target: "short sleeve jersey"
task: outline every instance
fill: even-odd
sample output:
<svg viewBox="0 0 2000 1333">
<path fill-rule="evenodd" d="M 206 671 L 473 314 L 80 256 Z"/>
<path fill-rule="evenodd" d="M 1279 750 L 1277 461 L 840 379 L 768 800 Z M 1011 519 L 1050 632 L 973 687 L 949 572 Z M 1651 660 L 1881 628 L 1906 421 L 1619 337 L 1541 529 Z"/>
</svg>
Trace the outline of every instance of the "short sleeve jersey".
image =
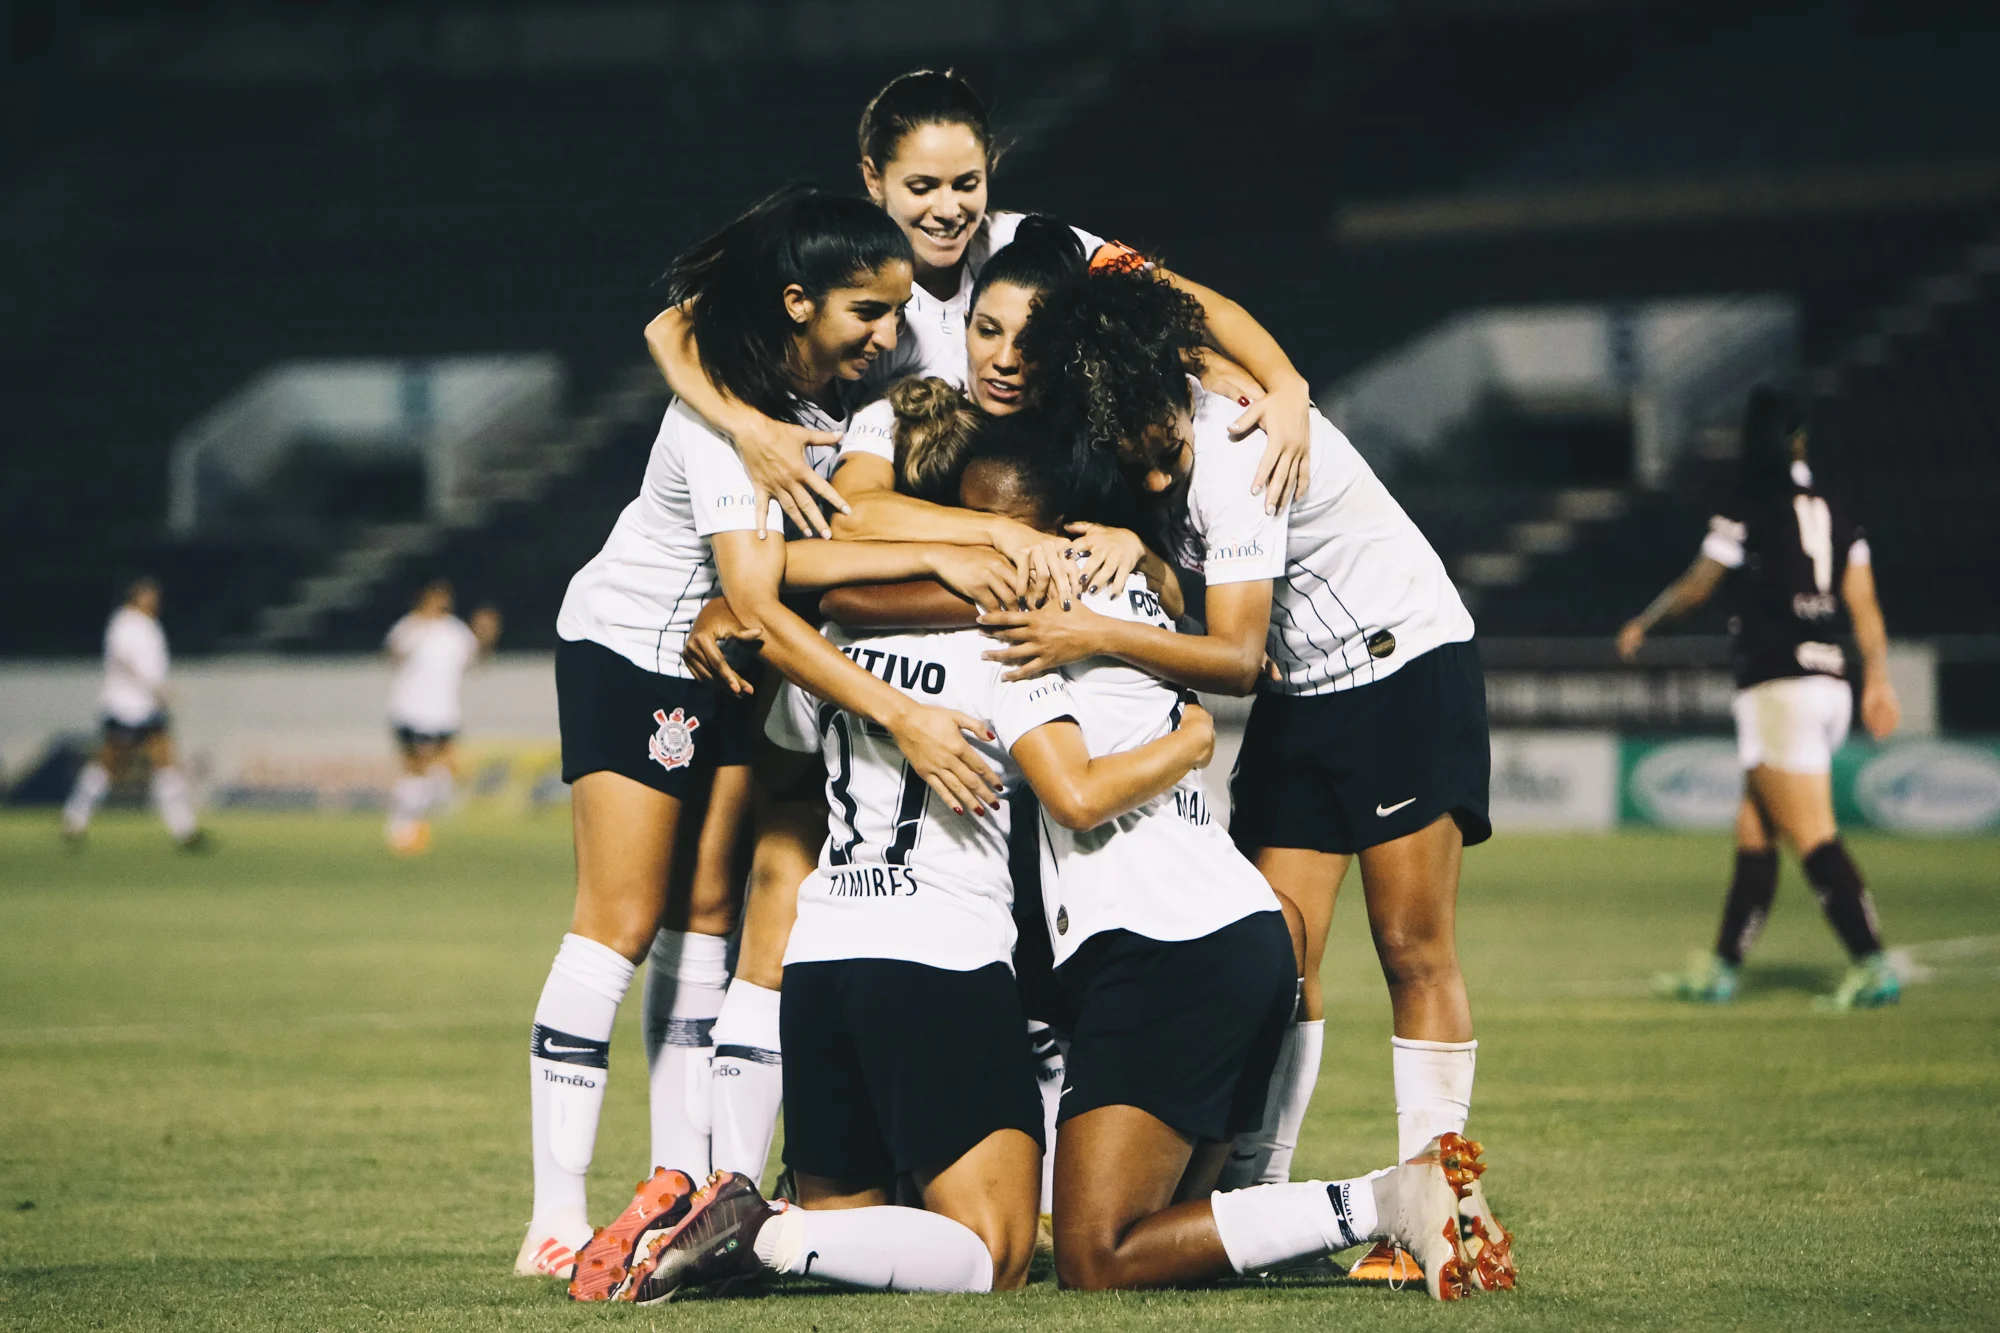
<svg viewBox="0 0 2000 1333">
<path fill-rule="evenodd" d="M 1275 579 L 1267 650 L 1281 677 L 1260 687 L 1281 694 L 1314 695 L 1349 689 L 1384 678 L 1418 655 L 1446 643 L 1469 640 L 1475 631 L 1472 620 L 1434 549 L 1341 431 L 1314 410 L 1310 416 L 1311 454 L 1309 487 L 1283 515 L 1265 514 L 1263 497 L 1249 490 L 1266 443 L 1261 431 L 1234 442 L 1227 431 L 1240 412 L 1239 404 L 1195 386 L 1195 458 L 1189 498 L 1190 521 L 1201 543 L 1202 573 L 1209 586 L 1263 579 Z"/>
<path fill-rule="evenodd" d="M 572 578 L 558 615 L 557 632 L 564 641 L 590 640 L 621 654 L 648 672 L 688 678 L 681 653 L 701 606 L 719 593 L 719 580 L 708 538 L 719 532 L 752 530 L 757 527 L 751 479 L 732 443 L 679 399 L 668 408 L 650 454 L 640 493 L 620 514 L 603 549 Z M 808 403 L 801 408 L 801 423 L 820 430 L 840 430 L 845 420 Z M 837 448 L 813 445 L 806 461 L 823 476 L 830 476 Z M 782 531 L 782 513 L 773 501 L 767 519 L 773 531 Z"/>
<path fill-rule="evenodd" d="M 1211 813 L 1199 774 L 1190 772 L 1170 791 L 1091 831 L 1070 830 L 1041 814 L 1042 897 L 1056 964 L 1061 965 L 1092 935 L 1117 928 L 1165 942 L 1200 938 L 1254 912 L 1277 909 L 1277 900 L 1261 874 L 1244 858 Z M 1074 717 L 1093 757 L 1127 751 L 1169 734 L 1180 723 L 1181 691 L 1143 671 L 1101 656 L 1062 668 Z M 1085 604 L 1102 615 L 1171 629 L 1172 625 L 1143 578 L 1134 576 L 1123 590 L 1086 594 Z"/>
<path fill-rule="evenodd" d="M 99 703 L 106 716 L 125 725 L 140 725 L 160 712 L 160 693 L 168 675 L 169 659 L 166 637 L 157 619 L 129 606 L 118 609 L 108 621 L 104 638 L 104 679 Z"/>
<path fill-rule="evenodd" d="M 390 722 L 419 732 L 435 734 L 456 731 L 462 723 L 460 688 L 465 670 L 479 653 L 478 640 L 469 627 L 456 616 L 419 617 L 413 614 L 400 618 L 385 637 L 385 647 L 397 660 L 387 709 Z"/>
<path fill-rule="evenodd" d="M 905 328 L 914 341 L 913 364 L 906 373 L 944 375 L 962 383 L 966 373 L 965 335 L 972 286 L 989 258 L 1012 241 L 1025 214 L 989 211 L 968 246 L 958 289 L 949 299 L 938 298 L 919 284 L 913 287 L 911 299 L 905 309 Z M 1082 245 L 1086 260 L 1105 243 L 1102 238 L 1078 228 L 1072 228 Z"/>
<path fill-rule="evenodd" d="M 1014 941 L 1007 807 L 982 815 L 954 813 L 907 764 L 888 730 L 789 685 L 766 722 L 769 738 L 787 748 L 824 754 L 830 827 L 816 873 L 800 887 L 796 920 L 784 960 L 789 963 L 857 958 L 898 959 L 961 972 L 1012 960 Z M 1007 683 L 1003 665 L 983 659 L 992 642 L 976 630 L 854 637 L 831 625 L 825 636 L 859 666 L 920 703 L 954 709 L 987 721 L 999 740 L 970 739 L 1010 785 L 1021 780 L 1007 752 L 1026 733 L 1073 711 L 1061 676 Z"/>
<path fill-rule="evenodd" d="M 1839 643 L 1848 631 L 1848 616 L 1840 591 L 1847 566 L 1872 561 L 1867 541 L 1845 505 L 1815 489 L 1809 468 L 1796 466 L 1790 491 L 1766 504 L 1738 504 L 1733 512 L 1714 516 L 1701 552 L 1731 571 L 1733 607 L 1730 623 L 1732 658 L 1738 685 L 1744 688 L 1773 679 L 1811 675 L 1846 676 L 1845 656 Z"/>
</svg>

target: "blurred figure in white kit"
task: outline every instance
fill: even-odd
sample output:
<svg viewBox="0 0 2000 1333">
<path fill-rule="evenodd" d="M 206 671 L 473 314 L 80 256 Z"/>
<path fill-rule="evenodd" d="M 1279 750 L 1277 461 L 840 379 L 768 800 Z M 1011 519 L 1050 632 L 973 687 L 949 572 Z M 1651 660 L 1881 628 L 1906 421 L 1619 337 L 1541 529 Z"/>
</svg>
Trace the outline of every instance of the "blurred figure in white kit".
<svg viewBox="0 0 2000 1333">
<path fill-rule="evenodd" d="M 455 774 L 454 740 L 462 723 L 460 689 L 465 669 L 492 651 L 501 629 L 499 612 L 488 606 L 475 611 L 469 625 L 453 614 L 453 588 L 448 580 L 435 580 L 420 592 L 410 613 L 398 620 L 385 638 L 385 649 L 398 666 L 389 694 L 388 717 L 401 754 L 402 772 L 393 787 L 385 835 L 391 849 L 400 855 L 420 854 L 430 846 L 429 812 L 449 798 Z"/>
</svg>

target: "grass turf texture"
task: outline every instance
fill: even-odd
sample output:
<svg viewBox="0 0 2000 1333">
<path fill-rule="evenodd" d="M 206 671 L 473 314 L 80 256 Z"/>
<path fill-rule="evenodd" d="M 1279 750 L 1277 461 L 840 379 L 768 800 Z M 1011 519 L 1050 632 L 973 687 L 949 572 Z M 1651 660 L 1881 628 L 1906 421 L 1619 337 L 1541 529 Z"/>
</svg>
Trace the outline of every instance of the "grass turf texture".
<svg viewBox="0 0 2000 1333">
<path fill-rule="evenodd" d="M 0 1329 L 554 1329 L 587 1326 L 900 1330 L 960 1326 L 1067 1330 L 1442 1326 L 1476 1328 L 1841 1328 L 2000 1324 L 2000 1161 L 2000 951 L 1963 950 L 1893 1010 L 1833 1017 L 1809 1012 L 1808 996 L 1835 983 L 1842 960 L 1793 868 L 1737 1005 L 1694 1009 L 1649 998 L 1644 978 L 1710 937 L 1727 866 L 1727 842 L 1704 836 L 1504 837 L 1467 855 L 1460 935 L 1483 1047 L 1472 1133 L 1488 1143 L 1491 1197 L 1519 1238 L 1523 1290 L 1440 1309 L 1418 1296 L 1309 1280 L 1146 1295 L 1062 1295 L 1043 1272 L 1026 1293 L 985 1299 L 865 1295 L 790 1284 L 766 1300 L 712 1299 L 651 1310 L 570 1307 L 557 1284 L 510 1276 L 530 1201 L 523 1054 L 531 1010 L 569 907 L 568 821 L 560 814 L 443 824 L 429 858 L 390 860 L 373 819 L 220 818 L 213 856 L 179 856 L 143 816 L 105 817 L 80 855 L 60 849 L 49 817 L 0 818 Z M 1299 1175 L 1355 1175 L 1393 1156 L 1387 1006 L 1351 881 L 1328 960 L 1328 1052 L 1298 1163 Z M 1853 840 L 1893 943 L 2000 935 L 2000 843 Z M 591 1197 L 607 1220 L 644 1171 L 645 1082 L 635 1003 L 622 1017 Z"/>
</svg>

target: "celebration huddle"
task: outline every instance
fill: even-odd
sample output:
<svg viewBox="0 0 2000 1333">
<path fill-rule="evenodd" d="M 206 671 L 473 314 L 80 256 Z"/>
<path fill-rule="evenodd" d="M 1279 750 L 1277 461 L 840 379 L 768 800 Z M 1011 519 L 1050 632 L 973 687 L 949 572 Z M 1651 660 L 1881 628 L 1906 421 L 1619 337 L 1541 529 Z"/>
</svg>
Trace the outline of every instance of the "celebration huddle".
<svg viewBox="0 0 2000 1333">
<path fill-rule="evenodd" d="M 1461 853 L 1491 836 L 1485 685 L 1471 619 L 1436 552 L 1310 394 L 1284 350 L 1243 307 L 1146 254 L 1065 220 L 993 206 L 995 138 L 979 94 L 953 74 L 919 70 L 889 82 L 860 113 L 860 195 L 788 186 L 674 259 L 647 343 L 673 394 L 635 497 L 561 603 L 556 659 L 562 774 L 572 798 L 577 900 L 533 1014 L 530 1057 L 533 1205 L 516 1272 L 566 1282 L 574 1300 L 643 1302 L 773 1274 L 869 1290 L 970 1293 L 1021 1288 L 1044 1237 L 1064 1288 L 1141 1290 L 1253 1276 L 1357 1250 L 1348 1276 L 1456 1299 L 1515 1286 L 1511 1238 L 1488 1199 L 1482 1146 L 1467 1137 L 1477 1044 L 1454 938 Z M 1354 859 L 1391 1007 L 1396 1160 L 1345 1163 L 1340 1180 L 1293 1180 L 1292 1163 L 1320 1071 L 1325 1012 L 1319 977 L 1338 891 Z M 587 1197 L 616 1017 L 641 970 L 651 1170 L 630 1201 Z M 1201 780 L 1217 738 L 1202 696 L 1255 696 L 1224 810 Z M 769 1196 L 760 1188 L 783 1107 L 782 1173 Z"/>
</svg>

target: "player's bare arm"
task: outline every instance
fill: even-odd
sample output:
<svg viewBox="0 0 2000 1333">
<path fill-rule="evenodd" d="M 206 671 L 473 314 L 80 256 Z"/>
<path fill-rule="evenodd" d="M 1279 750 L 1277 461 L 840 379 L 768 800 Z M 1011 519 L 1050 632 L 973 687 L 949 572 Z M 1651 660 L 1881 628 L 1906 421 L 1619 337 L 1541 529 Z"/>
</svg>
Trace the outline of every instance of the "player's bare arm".
<svg viewBox="0 0 2000 1333">
<path fill-rule="evenodd" d="M 1889 678 L 1887 635 L 1870 564 L 1849 562 L 1842 579 L 1842 597 L 1848 609 L 1856 641 L 1863 660 L 1863 688 L 1860 708 L 1861 720 L 1875 740 L 1882 740 L 1893 734 L 1900 722 L 1900 704 Z"/>
<path fill-rule="evenodd" d="M 1171 790 L 1189 772 L 1204 766 L 1213 755 L 1214 729 L 1211 716 L 1196 704 L 1185 704 L 1176 730 L 1144 745 L 1120 753 L 1091 757 L 1080 725 L 1068 719 L 1049 723 L 1025 735 L 1010 751 L 1048 814 L 1064 827 L 1079 831 L 1095 828 Z"/>
<path fill-rule="evenodd" d="M 1706 603 L 1716 590 L 1727 570 L 1722 564 L 1705 554 L 1698 554 L 1686 571 L 1666 588 L 1638 615 L 1623 625 L 1617 637 L 1617 652 L 1626 661 L 1634 660 L 1648 633 L 1660 623 L 1687 613 Z"/>
<path fill-rule="evenodd" d="M 717 533 L 710 541 L 725 596 L 739 616 L 763 628 L 765 659 L 794 683 L 888 729 L 914 771 L 959 813 L 998 807 L 997 777 L 961 733 L 990 735 L 982 722 L 961 713 L 915 704 L 898 691 L 860 669 L 788 607 L 779 596 L 785 560 L 784 545 L 760 541 L 750 532 Z"/>
<path fill-rule="evenodd" d="M 644 333 L 648 348 L 669 387 L 695 411 L 732 440 L 756 489 L 759 539 L 766 535 L 767 500 L 775 499 L 798 530 L 829 538 L 834 535 L 821 509 L 821 501 L 841 511 L 846 506 L 842 496 L 806 463 L 804 451 L 808 445 L 837 445 L 841 434 L 778 421 L 736 400 L 715 384 L 701 366 L 690 320 L 681 308 L 669 307 L 648 324 Z"/>
<path fill-rule="evenodd" d="M 1009 679 L 1019 679 L 1098 655 L 1110 655 L 1180 686 L 1239 697 L 1253 692 L 1265 666 L 1264 646 L 1270 618 L 1271 584 L 1260 580 L 1211 587 L 1207 592 L 1207 634 L 1195 635 L 1102 616 L 1081 607 L 1065 613 L 1046 607 L 1030 612 L 1005 612 L 981 615 L 980 625 L 1006 644 L 987 656 L 1010 665 Z"/>
</svg>

